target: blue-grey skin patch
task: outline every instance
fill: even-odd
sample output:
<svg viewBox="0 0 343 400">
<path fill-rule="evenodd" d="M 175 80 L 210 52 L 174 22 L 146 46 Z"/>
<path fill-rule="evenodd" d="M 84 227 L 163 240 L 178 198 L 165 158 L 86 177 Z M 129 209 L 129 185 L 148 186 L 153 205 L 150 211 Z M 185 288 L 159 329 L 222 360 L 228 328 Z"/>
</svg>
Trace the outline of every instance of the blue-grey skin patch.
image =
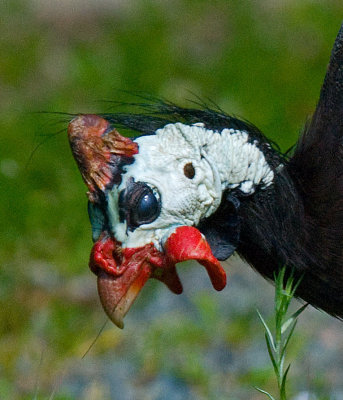
<svg viewBox="0 0 343 400">
<path fill-rule="evenodd" d="M 93 242 L 96 242 L 99 238 L 102 232 L 104 231 L 106 223 L 104 214 L 100 207 L 94 203 L 88 202 L 88 212 L 92 230 L 92 238 Z"/>
</svg>

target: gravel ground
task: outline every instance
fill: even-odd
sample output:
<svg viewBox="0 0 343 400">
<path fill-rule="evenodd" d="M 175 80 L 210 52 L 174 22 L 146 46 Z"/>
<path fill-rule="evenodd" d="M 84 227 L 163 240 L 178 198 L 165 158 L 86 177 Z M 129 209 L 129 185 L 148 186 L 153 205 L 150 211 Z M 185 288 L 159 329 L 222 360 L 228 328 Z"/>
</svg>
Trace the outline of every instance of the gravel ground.
<svg viewBox="0 0 343 400">
<path fill-rule="evenodd" d="M 186 292 L 180 296 L 172 295 L 162 284 L 157 287 L 152 301 L 147 301 L 145 294 L 134 306 L 127 317 L 124 331 L 120 332 L 114 327 L 108 326 L 103 334 L 107 341 L 117 342 L 120 334 L 119 345 L 104 353 L 97 351 L 97 343 L 84 359 L 72 359 L 65 368 L 63 382 L 58 386 L 57 393 L 67 393 L 75 398 L 93 399 L 108 398 L 121 400 L 144 399 L 168 400 L 189 399 L 263 399 L 252 387 L 261 382 L 260 377 L 270 370 L 263 335 L 257 316 L 251 317 L 257 307 L 267 317 L 272 314 L 274 288 L 237 258 L 227 268 L 229 275 L 229 286 L 221 293 L 215 293 L 209 286 L 208 276 L 197 266 L 179 268 Z M 293 364 L 290 375 L 291 400 L 343 399 L 343 360 L 341 352 L 343 344 L 342 326 L 341 322 L 319 311 L 309 307 L 300 318 L 287 360 Z M 194 368 L 205 369 L 207 376 L 207 392 L 198 381 L 198 376 L 182 376 L 183 367 L 178 371 L 178 365 L 173 356 L 183 365 L 182 355 L 183 347 L 179 344 L 177 324 L 182 324 L 192 319 L 195 327 L 204 329 L 202 323 L 208 323 L 210 340 L 199 345 L 198 356 L 192 362 Z M 220 317 L 215 321 L 204 321 L 194 300 L 200 294 L 210 299 L 210 304 L 215 304 Z M 232 331 L 237 329 L 237 316 L 247 320 L 247 331 L 239 332 L 237 338 Z M 164 353 L 162 344 L 157 338 L 153 348 L 149 340 L 154 334 L 162 339 L 169 350 Z M 169 348 L 175 339 L 175 352 Z M 296 308 L 301 304 L 295 300 L 292 308 Z M 143 351 L 149 354 L 142 356 Z M 270 385 L 271 377 L 266 384 Z"/>
</svg>

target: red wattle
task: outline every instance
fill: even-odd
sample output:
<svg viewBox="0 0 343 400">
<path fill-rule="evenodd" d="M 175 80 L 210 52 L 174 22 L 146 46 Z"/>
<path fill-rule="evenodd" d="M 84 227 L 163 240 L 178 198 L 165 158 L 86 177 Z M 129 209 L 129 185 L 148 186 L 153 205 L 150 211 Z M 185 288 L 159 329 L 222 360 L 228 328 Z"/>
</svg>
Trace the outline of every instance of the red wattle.
<svg viewBox="0 0 343 400">
<path fill-rule="evenodd" d="M 115 239 L 106 235 L 102 235 L 99 239 L 93 246 L 91 252 L 89 265 L 92 271 L 96 273 L 101 269 L 111 275 L 118 276 L 122 274 L 127 267 L 122 264 L 123 259 L 120 246 L 118 244 Z"/>
<path fill-rule="evenodd" d="M 182 293 L 182 285 L 177 274 L 174 264 L 170 264 L 164 254 L 157 250 L 153 243 L 137 248 L 122 248 L 121 243 L 110 237 L 104 232 L 99 239 L 93 246 L 91 253 L 89 265 L 91 270 L 99 277 L 101 282 L 100 289 L 102 302 L 105 304 L 109 297 L 113 300 L 114 298 L 119 299 L 133 286 L 142 287 L 149 277 L 157 279 L 164 283 L 171 291 L 177 294 Z M 110 287 L 117 293 L 109 295 L 108 291 Z M 106 279 L 103 277 L 107 275 Z"/>
<path fill-rule="evenodd" d="M 175 264 L 179 262 L 190 260 L 196 260 L 206 268 L 213 286 L 217 290 L 222 290 L 226 285 L 226 274 L 219 261 L 215 258 L 207 241 L 198 229 L 190 226 L 183 226 L 176 228 L 175 232 L 170 235 L 166 242 L 164 247 L 166 254 L 166 256 L 170 264 Z"/>
</svg>

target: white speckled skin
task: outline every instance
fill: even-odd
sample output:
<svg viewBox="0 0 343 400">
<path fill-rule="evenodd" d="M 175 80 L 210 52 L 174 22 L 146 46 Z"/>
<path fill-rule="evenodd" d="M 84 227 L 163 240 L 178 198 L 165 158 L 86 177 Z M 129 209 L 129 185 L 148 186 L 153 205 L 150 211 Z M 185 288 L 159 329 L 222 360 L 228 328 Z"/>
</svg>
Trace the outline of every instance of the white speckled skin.
<svg viewBox="0 0 343 400">
<path fill-rule="evenodd" d="M 156 131 L 156 135 L 139 137 L 135 140 L 139 147 L 139 153 L 135 157 L 134 163 L 125 167 L 120 186 L 112 190 L 109 197 L 109 217 L 116 239 L 122 242 L 122 247 L 138 247 L 153 242 L 160 251 L 164 241 L 177 226 L 184 225 L 196 226 L 202 218 L 207 217 L 214 213 L 220 204 L 222 193 L 226 188 L 237 188 L 247 194 L 252 194 L 257 186 L 266 187 L 273 182 L 274 174 L 265 159 L 263 154 L 254 143 L 248 143 L 249 136 L 247 132 L 230 129 L 224 129 L 221 133 L 207 129 L 201 123 L 190 126 L 179 123 L 167 125 L 163 128 Z M 118 193 L 125 188 L 130 178 L 134 178 L 135 182 L 144 182 L 157 189 L 161 197 L 161 212 L 158 218 L 150 224 L 141 225 L 132 232 L 127 230 L 126 223 L 119 223 L 117 204 Z M 195 170 L 195 175 L 193 179 L 187 178 L 184 173 L 184 166 L 188 163 L 192 163 Z"/>
</svg>

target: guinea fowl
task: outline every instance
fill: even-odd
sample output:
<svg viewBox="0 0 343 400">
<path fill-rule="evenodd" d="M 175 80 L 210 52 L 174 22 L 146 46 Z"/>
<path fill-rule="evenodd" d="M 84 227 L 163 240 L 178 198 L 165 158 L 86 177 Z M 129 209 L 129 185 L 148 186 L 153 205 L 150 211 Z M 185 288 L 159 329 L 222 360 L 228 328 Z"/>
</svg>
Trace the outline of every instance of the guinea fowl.
<svg viewBox="0 0 343 400">
<path fill-rule="evenodd" d="M 176 294 L 183 290 L 174 265 L 185 260 L 196 260 L 205 267 L 215 289 L 220 290 L 226 286 L 226 274 L 219 262 L 230 257 L 235 251 L 263 276 L 271 280 L 282 265 L 297 278 L 302 278 L 295 295 L 336 317 L 343 317 L 343 93 L 343 25 L 336 39 L 316 110 L 290 158 L 280 153 L 255 126 L 218 110 L 181 108 L 172 103 L 158 100 L 143 106 L 142 112 L 93 115 L 78 115 L 69 124 L 68 133 L 73 154 L 88 189 L 89 209 L 94 244 L 90 259 L 90 268 L 98 277 L 98 290 L 104 310 L 117 326 L 123 327 L 123 318 L 148 278 L 155 278 L 163 282 Z M 125 128 L 142 135 L 134 139 L 121 136 L 117 129 Z"/>
</svg>

